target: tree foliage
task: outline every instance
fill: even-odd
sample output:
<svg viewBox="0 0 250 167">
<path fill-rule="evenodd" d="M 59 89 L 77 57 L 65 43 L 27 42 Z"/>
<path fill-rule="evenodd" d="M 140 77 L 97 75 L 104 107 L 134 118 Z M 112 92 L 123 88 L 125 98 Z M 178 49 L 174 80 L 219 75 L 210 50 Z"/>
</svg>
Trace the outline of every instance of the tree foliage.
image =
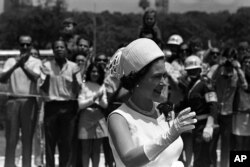
<svg viewBox="0 0 250 167">
<path fill-rule="evenodd" d="M 47 45 L 49 43 L 56 38 L 61 27 L 61 22 L 64 18 L 69 16 L 74 17 L 78 23 L 77 28 L 77 33 L 93 39 L 93 30 L 96 28 L 97 53 L 101 52 L 110 55 L 122 44 L 130 42 L 138 37 L 138 28 L 142 23 L 142 14 L 135 14 L 133 13 L 125 14 L 117 12 L 113 13 L 106 11 L 100 13 L 82 12 L 74 11 L 70 12 L 58 7 L 49 8 L 35 7 L 15 10 L 0 14 L 0 49 L 13 49 L 17 47 L 16 39 L 21 34 L 30 34 L 33 38 L 39 48 L 44 49 Z M 163 42 L 166 42 L 170 35 L 176 33 L 180 34 L 186 41 L 192 37 L 197 36 L 201 38 L 206 45 L 207 40 L 224 42 L 229 40 L 236 44 L 238 42 L 242 40 L 246 40 L 250 42 L 250 8 L 240 8 L 236 13 L 230 13 L 227 11 L 222 11 L 215 13 L 198 12 L 196 11 L 184 13 L 172 13 L 165 15 L 157 15 L 157 23 L 162 33 Z M 95 28 L 93 22 L 94 16 L 96 19 L 96 26 Z"/>
<path fill-rule="evenodd" d="M 139 0 L 139 4 L 138 2 L 139 7 L 140 7 L 144 10 L 150 6 L 150 2 L 147 0 Z"/>
</svg>

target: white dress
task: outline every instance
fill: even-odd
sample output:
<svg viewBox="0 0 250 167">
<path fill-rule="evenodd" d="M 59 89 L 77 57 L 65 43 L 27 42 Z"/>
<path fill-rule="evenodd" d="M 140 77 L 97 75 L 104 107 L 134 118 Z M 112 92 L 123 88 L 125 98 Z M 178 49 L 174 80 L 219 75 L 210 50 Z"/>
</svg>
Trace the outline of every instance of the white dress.
<svg viewBox="0 0 250 167">
<path fill-rule="evenodd" d="M 131 133 L 132 139 L 136 146 L 140 146 L 144 145 L 153 141 L 155 137 L 156 137 L 169 130 L 169 123 L 165 121 L 165 119 L 164 114 L 160 115 L 157 109 L 156 108 L 156 104 L 154 105 L 156 110 L 157 110 L 159 117 L 156 119 L 146 116 L 137 112 L 130 108 L 125 104 L 122 104 L 121 106 L 110 114 L 117 113 L 124 117 L 128 123 L 129 129 Z M 180 155 L 183 148 L 183 142 L 181 138 L 182 137 L 179 137 L 170 145 L 157 157 L 153 161 L 143 166 L 146 167 L 171 167 L 174 162 L 178 161 L 178 159 Z M 125 167 L 115 149 L 114 145 L 113 145 L 111 137 L 109 135 L 109 139 L 117 167 Z"/>
</svg>

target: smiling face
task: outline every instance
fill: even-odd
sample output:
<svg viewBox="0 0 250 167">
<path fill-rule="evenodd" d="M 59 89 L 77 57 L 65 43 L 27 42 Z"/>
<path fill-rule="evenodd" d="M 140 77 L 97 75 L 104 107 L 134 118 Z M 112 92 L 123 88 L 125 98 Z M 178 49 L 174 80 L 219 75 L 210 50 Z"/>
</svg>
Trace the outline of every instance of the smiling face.
<svg viewBox="0 0 250 167">
<path fill-rule="evenodd" d="M 39 58 L 39 53 L 37 49 L 33 48 L 30 50 L 31 57 L 32 56 L 38 58 Z"/>
<path fill-rule="evenodd" d="M 98 56 L 95 61 L 96 61 L 96 63 L 102 67 L 104 70 L 107 64 L 107 59 L 106 55 L 102 54 Z"/>
<path fill-rule="evenodd" d="M 80 54 L 78 56 L 77 54 L 75 61 L 80 68 L 80 69 L 84 69 L 86 60 L 86 57 L 84 55 Z"/>
<path fill-rule="evenodd" d="M 93 82 L 98 82 L 99 77 L 100 77 L 97 67 L 94 66 L 91 71 L 90 74 L 90 80 Z"/>
<path fill-rule="evenodd" d="M 135 88 L 137 92 L 141 94 L 142 96 L 140 97 L 150 99 L 153 101 L 157 101 L 158 103 L 161 99 L 162 91 L 166 86 L 166 82 L 167 82 L 166 78 L 167 76 L 167 72 L 165 68 L 164 59 L 158 59 L 160 60 L 156 60 L 151 66 L 149 70 L 142 79 L 139 83 L 137 88 Z"/>
</svg>

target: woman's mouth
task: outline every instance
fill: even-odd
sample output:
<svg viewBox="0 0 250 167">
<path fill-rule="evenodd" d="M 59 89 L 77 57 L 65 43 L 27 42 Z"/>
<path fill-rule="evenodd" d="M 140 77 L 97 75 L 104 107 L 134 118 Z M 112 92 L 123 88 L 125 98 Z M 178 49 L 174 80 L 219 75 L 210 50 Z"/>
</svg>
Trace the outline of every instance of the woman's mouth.
<svg viewBox="0 0 250 167">
<path fill-rule="evenodd" d="M 154 91 L 155 93 L 160 95 L 162 91 L 162 89 L 155 89 Z"/>
</svg>

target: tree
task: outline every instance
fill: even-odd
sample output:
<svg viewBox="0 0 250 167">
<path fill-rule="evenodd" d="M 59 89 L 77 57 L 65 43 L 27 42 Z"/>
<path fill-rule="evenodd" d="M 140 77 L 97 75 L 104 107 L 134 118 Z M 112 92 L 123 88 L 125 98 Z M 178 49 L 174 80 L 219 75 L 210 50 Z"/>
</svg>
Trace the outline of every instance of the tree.
<svg viewBox="0 0 250 167">
<path fill-rule="evenodd" d="M 138 6 L 139 4 L 139 8 L 140 7 L 144 10 L 150 6 L 150 2 L 147 0 L 140 0 Z"/>
</svg>

